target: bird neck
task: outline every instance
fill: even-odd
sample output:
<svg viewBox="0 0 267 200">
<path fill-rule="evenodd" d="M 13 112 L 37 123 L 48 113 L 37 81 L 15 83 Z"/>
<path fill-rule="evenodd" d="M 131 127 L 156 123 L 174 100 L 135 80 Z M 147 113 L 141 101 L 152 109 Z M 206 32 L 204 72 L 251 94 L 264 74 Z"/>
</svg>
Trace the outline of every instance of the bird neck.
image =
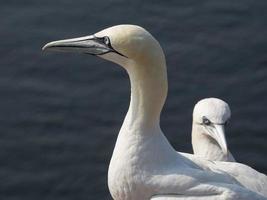
<svg viewBox="0 0 267 200">
<path fill-rule="evenodd" d="M 165 60 L 164 58 L 162 62 L 152 62 L 148 63 L 140 62 L 132 62 L 126 69 L 128 73 L 130 78 L 131 88 L 131 99 L 129 108 L 123 125 L 127 124 L 128 127 L 133 127 L 138 129 L 143 128 L 153 128 L 158 127 L 159 124 L 160 114 L 166 98 L 168 85 L 167 82 L 167 76 Z"/>
</svg>

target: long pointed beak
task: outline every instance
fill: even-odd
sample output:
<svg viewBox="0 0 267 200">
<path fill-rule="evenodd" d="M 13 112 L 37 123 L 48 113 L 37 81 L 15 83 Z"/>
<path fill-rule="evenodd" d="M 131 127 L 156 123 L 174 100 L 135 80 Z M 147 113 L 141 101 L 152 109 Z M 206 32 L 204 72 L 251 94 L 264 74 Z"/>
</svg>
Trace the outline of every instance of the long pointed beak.
<svg viewBox="0 0 267 200">
<path fill-rule="evenodd" d="M 228 149 L 226 140 L 225 135 L 224 125 L 222 125 L 214 124 L 214 127 L 212 133 L 213 131 L 213 138 L 217 141 L 221 148 L 224 154 L 227 155 L 228 153 Z"/>
<path fill-rule="evenodd" d="M 111 46 L 107 45 L 102 38 L 98 38 L 93 35 L 89 35 L 91 36 L 88 36 L 76 38 L 61 40 L 51 42 L 45 45 L 42 49 L 43 50 L 59 51 L 68 52 L 74 52 L 85 53 L 93 55 L 102 55 L 109 52 L 114 51 Z"/>
</svg>

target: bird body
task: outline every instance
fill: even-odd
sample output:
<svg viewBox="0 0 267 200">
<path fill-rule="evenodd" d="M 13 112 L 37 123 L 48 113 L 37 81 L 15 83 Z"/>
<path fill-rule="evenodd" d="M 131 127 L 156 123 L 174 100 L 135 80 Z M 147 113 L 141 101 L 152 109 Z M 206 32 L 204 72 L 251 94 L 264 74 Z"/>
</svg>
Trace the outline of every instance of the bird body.
<svg viewBox="0 0 267 200">
<path fill-rule="evenodd" d="M 232 170 L 232 174 L 228 172 L 224 165 L 219 162 L 213 162 L 203 159 L 191 154 L 187 154 L 177 153 L 170 144 L 164 135 L 160 127 L 160 114 L 166 98 L 168 85 L 167 80 L 167 73 L 164 53 L 156 39 L 144 29 L 138 26 L 130 25 L 118 25 L 99 32 L 93 35 L 80 38 L 52 42 L 46 45 L 44 49 L 58 50 L 63 51 L 77 51 L 92 54 L 121 65 L 127 72 L 129 76 L 131 84 L 131 98 L 130 105 L 117 139 L 109 167 L 108 174 L 108 184 L 112 197 L 116 200 L 146 200 L 151 199 L 156 200 L 169 198 L 174 199 L 195 200 L 204 198 L 208 200 L 227 199 L 241 199 L 245 200 L 258 199 L 266 199 L 267 195 L 262 189 L 244 187 L 243 179 L 237 180 L 241 175 L 238 170 Z M 242 175 L 246 174 L 247 166 L 233 163 L 232 168 L 243 168 Z M 258 180 L 251 177 L 254 182 L 259 185 Z M 261 175 L 265 181 L 267 176 Z"/>
</svg>

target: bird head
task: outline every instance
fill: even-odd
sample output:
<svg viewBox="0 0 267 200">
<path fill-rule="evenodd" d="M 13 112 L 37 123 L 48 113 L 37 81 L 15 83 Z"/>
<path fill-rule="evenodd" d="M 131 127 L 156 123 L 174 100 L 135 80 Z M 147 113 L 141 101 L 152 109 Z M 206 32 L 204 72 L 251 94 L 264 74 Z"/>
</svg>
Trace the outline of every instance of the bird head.
<svg viewBox="0 0 267 200">
<path fill-rule="evenodd" d="M 147 62 L 160 62 L 165 61 L 163 52 L 159 44 L 155 38 L 148 32 L 143 28 L 139 26 L 133 25 L 118 25 L 103 30 L 92 35 L 81 37 L 69 39 L 60 40 L 51 42 L 47 44 L 43 47 L 43 50 L 59 51 L 70 52 L 75 52 L 89 54 L 101 57 L 107 60 L 111 61 L 120 65 L 126 67 L 132 62 L 140 62 L 144 64 Z"/>
<path fill-rule="evenodd" d="M 194 126 L 198 126 L 198 133 L 203 134 L 206 136 L 211 138 L 217 142 L 225 155 L 228 153 L 228 149 L 227 144 L 225 137 L 225 126 L 229 120 L 231 116 L 231 112 L 229 107 L 227 103 L 222 100 L 215 98 L 207 98 L 200 101 L 195 105 L 193 113 L 193 120 Z"/>
</svg>

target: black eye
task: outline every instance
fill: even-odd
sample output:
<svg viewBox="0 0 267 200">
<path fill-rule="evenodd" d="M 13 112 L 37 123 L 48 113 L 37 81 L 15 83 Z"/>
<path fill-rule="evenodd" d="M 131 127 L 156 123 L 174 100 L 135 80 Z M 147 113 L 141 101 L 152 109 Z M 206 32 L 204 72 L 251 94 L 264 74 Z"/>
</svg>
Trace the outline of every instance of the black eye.
<svg viewBox="0 0 267 200">
<path fill-rule="evenodd" d="M 202 123 L 205 125 L 210 125 L 211 123 L 211 121 L 207 118 L 204 116 L 202 119 Z"/>
<path fill-rule="evenodd" d="M 103 39 L 103 40 L 106 45 L 109 45 L 110 43 L 110 41 L 108 37 L 106 35 Z"/>
</svg>

